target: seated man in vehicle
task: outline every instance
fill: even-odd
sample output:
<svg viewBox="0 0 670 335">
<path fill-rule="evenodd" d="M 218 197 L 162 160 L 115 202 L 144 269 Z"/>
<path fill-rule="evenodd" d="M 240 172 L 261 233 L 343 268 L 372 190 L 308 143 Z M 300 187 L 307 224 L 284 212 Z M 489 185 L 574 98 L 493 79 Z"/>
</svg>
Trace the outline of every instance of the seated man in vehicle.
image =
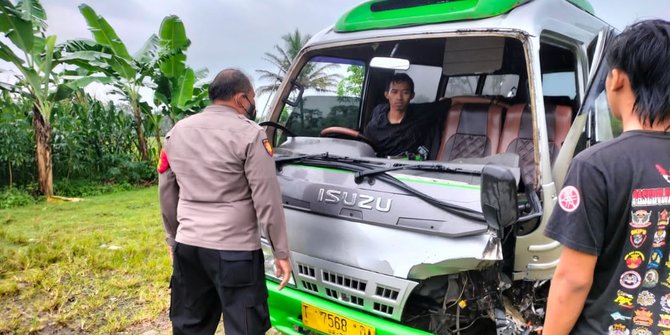
<svg viewBox="0 0 670 335">
<path fill-rule="evenodd" d="M 397 73 L 392 76 L 387 85 L 384 94 L 389 103 L 377 105 L 373 110 L 371 118 L 364 131 L 364 135 L 378 144 L 378 156 L 385 157 L 407 155 L 410 159 L 419 154 L 425 160 L 431 147 L 429 134 L 436 129 L 436 125 L 441 124 L 441 115 L 445 115 L 451 103 L 450 99 L 445 99 L 433 103 L 409 104 L 414 97 L 414 82 L 406 73 Z"/>
</svg>

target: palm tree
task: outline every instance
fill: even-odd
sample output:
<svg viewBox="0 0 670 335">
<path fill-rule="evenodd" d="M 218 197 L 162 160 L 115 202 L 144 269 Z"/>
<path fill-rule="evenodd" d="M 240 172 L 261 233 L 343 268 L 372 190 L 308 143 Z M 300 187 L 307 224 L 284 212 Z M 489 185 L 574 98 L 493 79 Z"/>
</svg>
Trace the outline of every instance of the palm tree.
<svg viewBox="0 0 670 335">
<path fill-rule="evenodd" d="M 297 28 L 293 33 L 287 34 L 281 37 L 284 42 L 284 48 L 277 45 L 273 46 L 277 54 L 266 52 L 264 59 L 278 68 L 275 72 L 267 70 L 256 70 L 260 75 L 260 79 L 270 83 L 257 88 L 257 94 L 262 94 L 267 93 L 271 94 L 277 90 L 284 79 L 290 67 L 302 48 L 312 36 L 308 34 L 302 35 Z M 321 92 L 332 91 L 332 89 L 337 83 L 339 76 L 325 72 L 332 66 L 332 64 L 320 65 L 313 63 L 307 63 L 301 71 L 297 79 L 306 89 L 310 88 Z"/>
</svg>

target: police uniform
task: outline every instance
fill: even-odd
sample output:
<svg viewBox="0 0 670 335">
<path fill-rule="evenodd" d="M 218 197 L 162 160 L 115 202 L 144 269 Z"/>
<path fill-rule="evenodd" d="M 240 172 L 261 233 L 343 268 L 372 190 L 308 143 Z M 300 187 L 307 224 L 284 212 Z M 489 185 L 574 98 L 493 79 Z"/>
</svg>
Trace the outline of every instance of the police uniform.
<svg viewBox="0 0 670 335">
<path fill-rule="evenodd" d="M 270 326 L 264 277 L 263 255 L 260 246 L 261 234 L 270 241 L 275 258 L 288 259 L 288 248 L 284 215 L 271 147 L 261 127 L 229 107 L 215 105 L 205 108 L 202 112 L 184 119 L 177 123 L 167 136 L 159 164 L 159 186 L 161 210 L 168 244 L 173 248 L 173 271 L 170 316 L 175 334 L 214 334 L 223 312 L 224 328 L 227 335 L 248 334 L 264 334 Z"/>
</svg>

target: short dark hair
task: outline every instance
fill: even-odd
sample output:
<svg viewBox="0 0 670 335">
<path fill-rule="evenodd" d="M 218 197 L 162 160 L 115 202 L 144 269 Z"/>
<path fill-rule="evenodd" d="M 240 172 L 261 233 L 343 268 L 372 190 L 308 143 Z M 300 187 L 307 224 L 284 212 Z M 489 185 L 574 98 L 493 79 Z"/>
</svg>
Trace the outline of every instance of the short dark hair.
<svg viewBox="0 0 670 335">
<path fill-rule="evenodd" d="M 210 85 L 208 90 L 210 101 L 219 100 L 229 100 L 236 94 L 241 92 L 244 93 L 250 92 L 253 88 L 249 79 L 243 72 L 237 69 L 225 69 L 219 72 Z"/>
<path fill-rule="evenodd" d="M 661 124 L 670 118 L 670 22 L 656 19 L 652 20 L 641 21 L 629 26 L 620 34 L 616 36 L 608 48 L 606 55 L 606 59 L 610 67 L 622 70 L 628 75 L 635 98 L 634 110 L 638 115 L 642 123 L 652 126 L 656 123 Z"/>
<path fill-rule="evenodd" d="M 386 86 L 386 87 L 385 91 L 389 91 L 392 83 L 397 83 L 404 82 L 408 84 L 410 89 L 411 93 L 414 93 L 414 83 L 411 77 L 405 73 L 395 73 L 389 80 Z"/>
</svg>

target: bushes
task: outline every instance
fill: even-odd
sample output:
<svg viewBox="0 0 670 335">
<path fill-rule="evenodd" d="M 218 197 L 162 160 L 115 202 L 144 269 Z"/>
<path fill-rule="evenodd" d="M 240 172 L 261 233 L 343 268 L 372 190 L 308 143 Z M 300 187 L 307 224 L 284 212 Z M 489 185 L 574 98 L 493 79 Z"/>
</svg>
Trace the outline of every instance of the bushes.
<svg viewBox="0 0 670 335">
<path fill-rule="evenodd" d="M 0 209 L 4 209 L 22 206 L 32 204 L 36 202 L 36 198 L 31 194 L 27 191 L 14 188 L 11 189 L 6 189 L 0 190 Z"/>
<path fill-rule="evenodd" d="M 105 175 L 105 180 L 109 182 L 132 184 L 143 184 L 152 183 L 157 180 L 157 174 L 156 167 L 140 161 L 130 161 L 126 160 L 119 163 L 108 169 Z"/>
<path fill-rule="evenodd" d="M 112 192 L 129 190 L 134 188 L 133 185 L 126 183 L 112 184 L 92 183 L 89 181 L 78 180 L 78 181 L 62 180 L 55 183 L 54 189 L 56 195 L 68 197 L 87 197 L 99 195 Z"/>
<path fill-rule="evenodd" d="M 93 182 L 85 180 L 59 180 L 54 185 L 55 194 L 66 197 L 77 197 L 84 198 L 115 192 L 132 190 L 139 186 L 127 182 L 113 183 L 107 183 Z M 5 209 L 18 207 L 33 204 L 39 201 L 42 197 L 38 196 L 37 185 L 33 183 L 22 188 L 8 188 L 0 189 L 0 209 Z"/>
</svg>

